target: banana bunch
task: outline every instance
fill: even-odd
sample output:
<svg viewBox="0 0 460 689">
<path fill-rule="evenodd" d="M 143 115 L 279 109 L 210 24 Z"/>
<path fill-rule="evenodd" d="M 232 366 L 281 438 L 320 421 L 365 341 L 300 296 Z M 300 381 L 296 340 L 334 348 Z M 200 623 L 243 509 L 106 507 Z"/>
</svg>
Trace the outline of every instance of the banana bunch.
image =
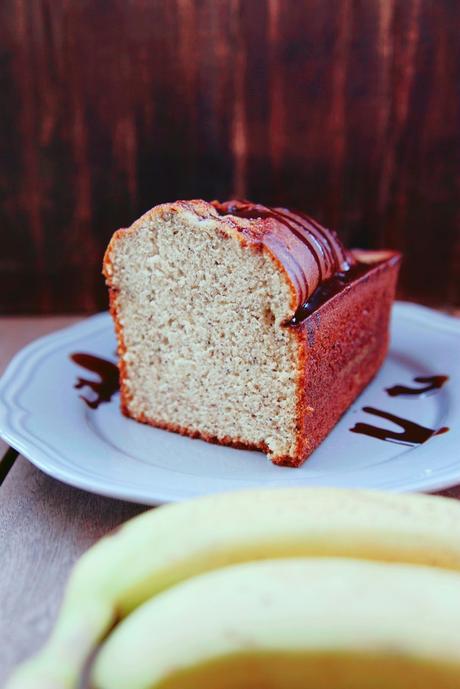
<svg viewBox="0 0 460 689">
<path fill-rule="evenodd" d="M 193 578 L 147 602 L 114 631 L 96 660 L 93 676 L 94 686 L 100 689 L 236 689 L 363 689 L 452 688 L 460 686 L 460 653 L 458 623 L 460 611 L 460 576 L 427 567 L 330 558 L 294 558 L 234 565 Z"/>
<path fill-rule="evenodd" d="M 162 507 L 142 514 L 96 544 L 78 562 L 71 575 L 57 623 L 45 649 L 17 670 L 6 689 L 74 689 L 79 685 L 83 670 L 97 651 L 91 674 L 91 686 L 97 689 L 362 689 L 460 689 L 460 502 L 438 497 L 327 489 L 291 488 L 222 494 Z"/>
</svg>

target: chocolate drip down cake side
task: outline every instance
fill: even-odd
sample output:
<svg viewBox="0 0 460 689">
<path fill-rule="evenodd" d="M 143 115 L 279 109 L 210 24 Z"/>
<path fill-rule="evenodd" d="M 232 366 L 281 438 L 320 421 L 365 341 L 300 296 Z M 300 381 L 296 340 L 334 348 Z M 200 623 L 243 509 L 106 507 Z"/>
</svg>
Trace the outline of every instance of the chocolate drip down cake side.
<svg viewBox="0 0 460 689">
<path fill-rule="evenodd" d="M 104 269 L 118 341 L 122 412 L 128 416 L 157 427 L 222 444 L 262 450 L 276 464 L 299 466 L 311 454 L 378 370 L 387 352 L 390 314 L 401 256 L 391 251 L 346 250 L 335 233 L 301 213 L 242 201 L 214 202 L 195 200 L 157 205 L 129 228 L 116 231 L 105 254 Z"/>
</svg>

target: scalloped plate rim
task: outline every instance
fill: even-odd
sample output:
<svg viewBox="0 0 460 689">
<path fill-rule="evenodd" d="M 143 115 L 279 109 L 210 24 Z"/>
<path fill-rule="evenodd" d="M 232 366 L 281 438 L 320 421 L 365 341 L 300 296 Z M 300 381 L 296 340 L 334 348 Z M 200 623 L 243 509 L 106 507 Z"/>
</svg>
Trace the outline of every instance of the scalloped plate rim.
<svg viewBox="0 0 460 689">
<path fill-rule="evenodd" d="M 135 482 L 125 481 L 125 485 L 116 485 L 103 477 L 99 477 L 82 466 L 79 472 L 73 473 L 59 464 L 58 460 L 41 446 L 41 439 L 34 436 L 21 422 L 23 414 L 32 414 L 31 410 L 24 410 L 15 398 L 29 370 L 45 359 L 51 352 L 81 340 L 85 341 L 96 333 L 108 327 L 110 317 L 106 311 L 90 317 L 70 326 L 39 338 L 21 349 L 9 363 L 0 381 L 0 435 L 13 447 L 48 475 L 78 488 L 109 497 L 155 505 L 197 496 L 196 490 L 187 491 L 183 485 L 178 493 L 174 486 L 174 481 L 169 491 L 163 486 L 160 493 L 156 493 L 154 488 L 143 489 Z M 404 318 L 437 331 L 460 336 L 460 319 L 408 302 L 395 302 L 393 317 L 397 319 Z M 460 481 L 460 457 L 448 465 L 449 470 L 438 476 L 412 481 L 410 485 L 392 486 L 389 490 L 422 490 L 429 491 L 440 490 L 454 485 Z M 234 483 L 244 483 L 243 488 L 251 488 L 259 483 L 231 478 Z M 460 390 L 455 387 L 453 399 L 460 412 Z M 229 490 L 224 484 L 220 490 Z M 269 480 L 266 485 L 273 485 Z"/>
</svg>

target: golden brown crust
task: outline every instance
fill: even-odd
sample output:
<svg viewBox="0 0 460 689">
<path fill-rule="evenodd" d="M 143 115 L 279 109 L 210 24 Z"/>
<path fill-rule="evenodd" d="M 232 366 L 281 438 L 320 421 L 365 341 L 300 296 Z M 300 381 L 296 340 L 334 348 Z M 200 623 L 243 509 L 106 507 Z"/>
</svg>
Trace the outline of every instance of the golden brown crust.
<svg viewBox="0 0 460 689">
<path fill-rule="evenodd" d="M 123 329 L 119 321 L 117 300 L 118 294 L 118 290 L 111 288 L 109 290 L 109 308 L 114 324 L 115 333 L 117 341 L 118 362 L 120 391 L 120 402 L 123 413 L 128 409 L 130 398 L 127 383 L 127 371 L 124 356 L 127 350 L 123 335 Z"/>
<path fill-rule="evenodd" d="M 264 442 L 257 444 L 248 442 L 243 439 L 237 439 L 227 436 L 220 438 L 218 436 L 205 433 L 200 431 L 175 424 L 149 418 L 143 414 L 138 415 L 132 414 L 122 401 L 121 408 L 124 415 L 141 423 L 165 430 L 177 433 L 181 435 L 203 440 L 215 444 L 233 447 L 238 449 L 259 450 L 265 453 L 269 452 L 268 446 Z"/>
<path fill-rule="evenodd" d="M 218 436 L 209 434 L 182 426 L 153 419 L 147 417 L 143 414 L 139 415 L 131 414 L 123 402 L 121 404 L 121 410 L 124 415 L 138 422 L 157 428 L 171 432 L 174 432 L 184 436 L 205 441 L 213 444 L 232 447 L 236 449 L 252 450 L 258 450 L 268 455 L 269 449 L 265 442 L 257 443 L 249 442 L 243 439 L 237 439 L 227 436 L 220 438 Z M 275 464 L 294 467 L 299 466 L 304 461 L 291 456 L 276 456 Z"/>
<path fill-rule="evenodd" d="M 158 205 L 145 213 L 128 228 L 121 228 L 115 232 L 108 246 L 103 259 L 103 274 L 109 287 L 112 281 L 112 268 L 111 255 L 117 241 L 128 234 L 133 233 L 146 222 L 150 222 L 166 213 L 171 213 L 187 211 L 204 220 L 211 219 L 218 222 L 221 229 L 227 236 L 231 236 L 244 246 L 250 247 L 253 251 L 261 251 L 275 263 L 279 271 L 283 273 L 290 295 L 290 302 L 288 306 L 292 316 L 299 304 L 299 295 L 288 269 L 271 248 L 264 243 L 264 221 L 259 222 L 246 220 L 232 215 L 221 216 L 211 204 L 203 200 L 180 201 Z"/>
<path fill-rule="evenodd" d="M 295 458 L 273 458 L 274 463 L 298 467 L 314 451 L 376 374 L 380 368 L 387 354 L 389 343 L 389 321 L 394 298 L 401 255 L 395 252 L 387 252 L 379 255 L 379 262 L 363 276 L 326 302 L 300 325 L 295 328 L 305 366 L 299 380 L 297 415 L 299 429 L 297 439 Z"/>
</svg>

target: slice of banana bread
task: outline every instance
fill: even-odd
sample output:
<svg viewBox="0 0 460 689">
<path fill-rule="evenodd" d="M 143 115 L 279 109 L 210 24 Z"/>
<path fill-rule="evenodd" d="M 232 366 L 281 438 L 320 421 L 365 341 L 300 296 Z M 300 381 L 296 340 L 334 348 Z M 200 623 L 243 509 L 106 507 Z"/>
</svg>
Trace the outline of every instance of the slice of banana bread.
<svg viewBox="0 0 460 689">
<path fill-rule="evenodd" d="M 400 259 L 396 252 L 346 251 L 335 233 L 324 228 L 304 214 L 242 201 L 212 202 L 197 200 L 164 204 L 151 209 L 129 228 L 116 231 L 104 258 L 104 274 L 110 289 L 110 304 L 118 339 L 122 412 L 128 416 L 154 426 L 219 443 L 263 450 L 274 463 L 298 467 L 323 439 L 377 371 L 387 352 L 389 319 Z"/>
</svg>

